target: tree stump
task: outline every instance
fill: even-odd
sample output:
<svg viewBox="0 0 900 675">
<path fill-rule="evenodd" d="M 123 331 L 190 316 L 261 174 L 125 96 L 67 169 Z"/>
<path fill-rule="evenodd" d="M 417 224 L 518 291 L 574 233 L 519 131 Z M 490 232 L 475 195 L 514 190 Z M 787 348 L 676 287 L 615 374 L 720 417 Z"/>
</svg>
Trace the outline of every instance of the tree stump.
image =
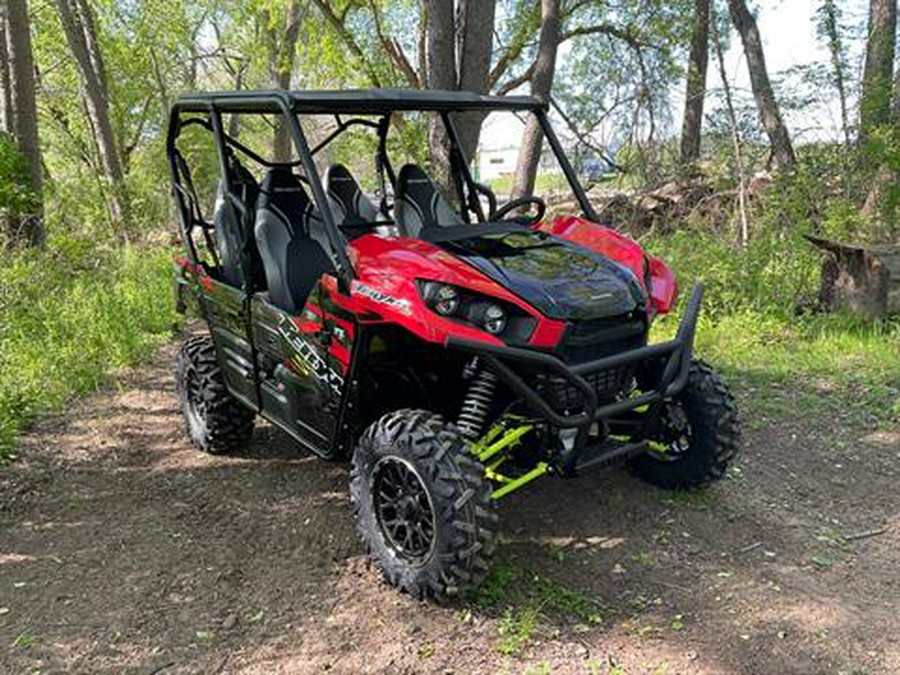
<svg viewBox="0 0 900 675">
<path fill-rule="evenodd" d="M 825 311 L 846 310 L 868 319 L 900 314 L 900 245 L 862 245 L 844 243 L 808 236 L 807 240 L 828 253 L 823 263 L 819 296 L 819 304 Z"/>
</svg>

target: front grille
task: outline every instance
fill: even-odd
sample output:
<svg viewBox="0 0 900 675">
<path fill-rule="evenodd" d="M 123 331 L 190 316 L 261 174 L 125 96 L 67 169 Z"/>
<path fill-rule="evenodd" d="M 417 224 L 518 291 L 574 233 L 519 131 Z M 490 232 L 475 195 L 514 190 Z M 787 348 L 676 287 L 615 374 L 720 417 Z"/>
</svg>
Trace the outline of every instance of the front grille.
<svg viewBox="0 0 900 675">
<path fill-rule="evenodd" d="M 639 310 L 629 314 L 612 317 L 570 322 L 560 347 L 560 353 L 564 360 L 571 365 L 583 363 L 644 346 L 647 341 L 647 325 L 646 318 Z"/>
<path fill-rule="evenodd" d="M 630 365 L 625 365 L 587 374 L 582 377 L 596 393 L 599 400 L 610 399 L 631 387 L 634 375 L 634 367 Z M 583 397 L 579 390 L 568 384 L 563 379 L 551 378 L 551 389 L 556 409 L 560 412 L 574 412 L 583 408 Z"/>
<path fill-rule="evenodd" d="M 560 355 L 570 365 L 585 363 L 641 347 L 647 344 L 647 325 L 645 316 L 639 311 L 625 315 L 570 322 L 560 347 Z M 596 393 L 600 401 L 611 399 L 631 387 L 635 373 L 635 364 L 628 364 L 587 374 L 583 377 Z M 578 390 L 559 379 L 551 378 L 550 387 L 557 410 L 573 412 L 583 407 L 583 399 Z"/>
</svg>

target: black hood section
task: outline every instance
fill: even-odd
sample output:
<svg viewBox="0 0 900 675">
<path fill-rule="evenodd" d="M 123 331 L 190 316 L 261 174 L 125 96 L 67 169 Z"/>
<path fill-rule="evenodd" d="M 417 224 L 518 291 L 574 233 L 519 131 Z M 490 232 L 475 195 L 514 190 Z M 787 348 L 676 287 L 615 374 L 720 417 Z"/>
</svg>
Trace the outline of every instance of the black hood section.
<svg viewBox="0 0 900 675">
<path fill-rule="evenodd" d="M 641 285 L 630 269 L 604 256 L 561 239 L 534 230 L 525 230 L 495 235 L 489 235 L 436 243 L 504 286 L 548 317 L 561 320 L 587 320 L 629 313 L 646 306 L 647 298 Z"/>
</svg>

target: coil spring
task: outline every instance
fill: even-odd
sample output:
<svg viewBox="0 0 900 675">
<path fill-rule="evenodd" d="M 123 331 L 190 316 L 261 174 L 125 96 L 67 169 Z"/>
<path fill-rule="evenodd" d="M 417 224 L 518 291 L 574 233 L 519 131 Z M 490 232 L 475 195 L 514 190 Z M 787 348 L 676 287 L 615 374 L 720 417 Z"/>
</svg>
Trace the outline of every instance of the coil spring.
<svg viewBox="0 0 900 675">
<path fill-rule="evenodd" d="M 482 434 L 494 397 L 497 381 L 497 377 L 491 372 L 484 370 L 479 370 L 473 377 L 466 396 L 463 402 L 457 425 L 465 438 L 472 441 L 477 440 Z"/>
</svg>

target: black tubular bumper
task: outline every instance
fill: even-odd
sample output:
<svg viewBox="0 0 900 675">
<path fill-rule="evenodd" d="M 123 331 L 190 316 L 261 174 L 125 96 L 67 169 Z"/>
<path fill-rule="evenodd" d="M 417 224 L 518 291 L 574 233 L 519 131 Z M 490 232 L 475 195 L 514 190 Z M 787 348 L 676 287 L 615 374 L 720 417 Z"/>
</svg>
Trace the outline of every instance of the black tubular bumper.
<svg viewBox="0 0 900 675">
<path fill-rule="evenodd" d="M 476 354 L 491 371 L 514 392 L 539 416 L 559 429 L 575 429 L 579 432 L 574 451 L 575 456 L 585 444 L 592 425 L 657 402 L 680 393 L 687 384 L 695 334 L 703 296 L 703 286 L 698 283 L 694 288 L 687 304 L 685 312 L 674 339 L 606 357 L 590 362 L 570 366 L 551 354 L 524 349 L 492 345 L 472 341 L 449 338 L 447 346 Z M 586 375 L 607 371 L 614 368 L 636 364 L 654 359 L 664 364 L 657 388 L 626 399 L 600 404 L 596 392 L 585 379 Z M 532 373 L 543 374 L 562 381 L 578 392 L 580 399 L 579 412 L 572 414 L 556 411 L 547 398 L 519 374 L 523 368 Z"/>
</svg>

